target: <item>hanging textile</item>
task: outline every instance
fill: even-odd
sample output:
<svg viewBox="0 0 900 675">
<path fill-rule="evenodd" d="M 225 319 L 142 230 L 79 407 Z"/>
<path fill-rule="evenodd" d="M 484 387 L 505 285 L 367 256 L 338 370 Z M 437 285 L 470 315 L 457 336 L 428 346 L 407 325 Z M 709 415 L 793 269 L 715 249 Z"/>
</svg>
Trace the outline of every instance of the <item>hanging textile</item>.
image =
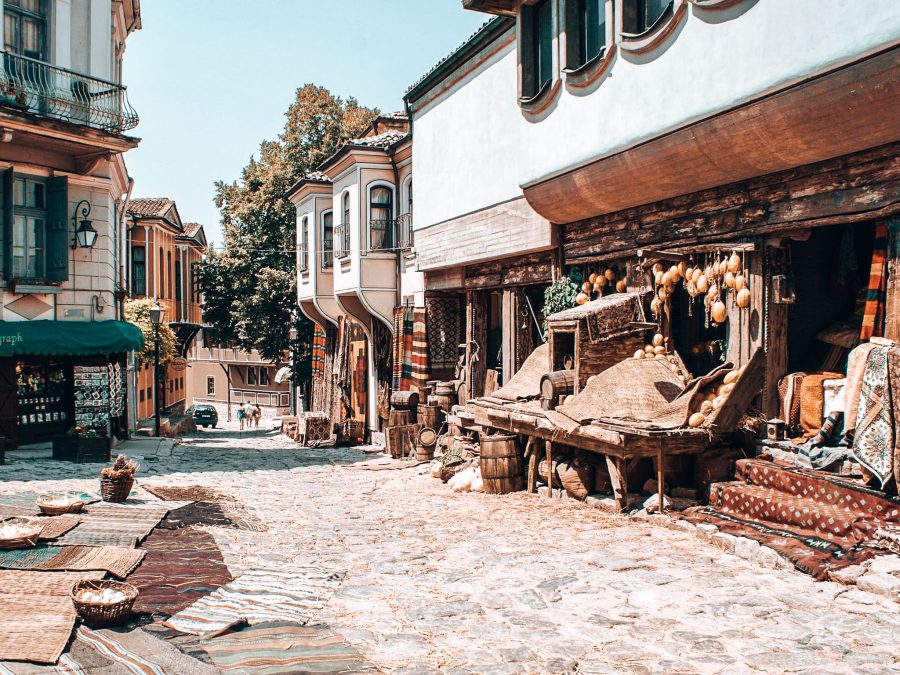
<svg viewBox="0 0 900 675">
<path fill-rule="evenodd" d="M 314 327 L 312 354 L 312 375 L 313 379 L 319 378 L 323 377 L 325 372 L 326 350 L 326 332 L 324 328 L 317 324 Z"/>
<path fill-rule="evenodd" d="M 463 341 L 460 302 L 459 297 L 428 297 L 426 301 L 426 313 L 428 318 L 427 337 L 429 348 L 429 362 L 432 370 L 453 370 L 456 365 L 459 355 L 459 346 Z"/>
<path fill-rule="evenodd" d="M 883 336 L 885 319 L 886 303 L 887 271 L 886 267 L 887 247 L 887 225 L 885 221 L 876 221 L 875 226 L 875 235 L 869 283 L 867 291 L 863 321 L 860 336 L 861 340 L 866 340 L 874 336 Z"/>
<path fill-rule="evenodd" d="M 393 366 L 392 387 L 393 391 L 410 391 L 413 387 L 420 388 L 425 386 L 429 376 L 429 363 L 428 340 L 426 328 L 426 308 L 399 307 L 395 309 L 392 362 Z"/>
<path fill-rule="evenodd" d="M 890 347 L 879 345 L 869 351 L 860 389 L 857 411 L 857 418 L 853 446 L 853 454 L 863 467 L 872 473 L 882 487 L 893 475 L 894 449 L 894 413 L 891 400 L 892 394 L 889 378 L 889 355 Z"/>
</svg>

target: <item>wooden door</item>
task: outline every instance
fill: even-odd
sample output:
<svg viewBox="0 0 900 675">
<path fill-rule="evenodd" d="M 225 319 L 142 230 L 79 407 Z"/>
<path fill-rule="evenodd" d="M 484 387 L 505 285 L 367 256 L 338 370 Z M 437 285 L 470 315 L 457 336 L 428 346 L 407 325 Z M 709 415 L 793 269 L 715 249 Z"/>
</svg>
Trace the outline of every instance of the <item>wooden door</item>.
<svg viewBox="0 0 900 675">
<path fill-rule="evenodd" d="M 16 377 L 15 360 L 10 358 L 0 359 L 0 442 L 7 447 L 14 447 L 17 443 L 17 381 Z"/>
</svg>

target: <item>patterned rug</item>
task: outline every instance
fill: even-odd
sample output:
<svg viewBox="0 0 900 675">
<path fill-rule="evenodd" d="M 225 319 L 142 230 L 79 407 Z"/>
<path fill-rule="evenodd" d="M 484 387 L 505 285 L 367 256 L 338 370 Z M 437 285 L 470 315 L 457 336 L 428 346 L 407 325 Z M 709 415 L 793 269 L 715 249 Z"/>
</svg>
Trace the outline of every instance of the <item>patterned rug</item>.
<svg viewBox="0 0 900 675">
<path fill-rule="evenodd" d="M 209 655 L 215 665 L 225 673 L 241 673 L 259 675 L 273 675 L 277 673 L 292 673 L 343 674 L 377 670 L 375 666 L 367 662 L 359 652 L 345 641 L 343 637 L 326 626 L 306 626 L 284 621 L 274 621 L 253 626 L 212 639 L 201 641 L 200 645 Z"/>
<path fill-rule="evenodd" d="M 146 556 L 141 564 L 130 576 L 128 581 L 139 588 L 140 594 L 134 608 L 135 612 L 168 617 L 184 609 L 232 580 L 231 575 L 211 534 L 195 527 L 166 527 L 171 517 L 171 513 L 157 529 L 152 532 L 143 543 L 140 550 L 146 551 Z"/>
<path fill-rule="evenodd" d="M 9 569 L 44 571 L 78 571 L 103 570 L 121 579 L 125 578 L 139 564 L 146 554 L 145 551 L 119 547 L 61 546 L 45 546 L 41 545 L 27 549 L 7 551 L 0 551 L 0 568 Z"/>
<path fill-rule="evenodd" d="M 180 508 L 190 503 L 183 501 L 164 502 L 156 501 L 129 500 L 120 504 L 104 502 L 89 505 L 80 516 L 82 520 L 78 527 L 58 539 L 56 544 L 63 545 L 106 546 L 135 547 L 157 526 L 170 510 Z"/>
<path fill-rule="evenodd" d="M 0 571 L 0 661 L 29 661 L 39 663 L 55 663 L 69 640 L 77 616 L 69 594 L 73 585 L 80 580 L 103 578 L 103 572 L 69 573 L 58 573 L 19 571 Z M 0 662 L 0 673 L 4 672 L 4 666 Z"/>
<path fill-rule="evenodd" d="M 255 570 L 246 572 L 235 580 L 196 602 L 167 621 L 166 625 L 178 631 L 200 635 L 223 628 L 243 617 L 252 625 L 269 621 L 288 620 L 303 624 L 309 620 L 314 612 L 322 608 L 340 584 L 346 572 L 342 570 L 328 570 L 314 567 L 296 568 L 290 572 L 278 570 Z"/>
<path fill-rule="evenodd" d="M 801 570 L 819 579 L 826 579 L 829 571 L 860 563 L 885 551 L 872 547 L 879 528 L 900 524 L 900 499 L 832 475 L 803 469 L 784 467 L 762 460 L 740 460 L 735 464 L 738 481 L 714 484 L 710 487 L 709 506 L 689 509 L 682 514 L 690 521 L 712 523 L 724 532 L 753 539 L 777 551 Z"/>
</svg>

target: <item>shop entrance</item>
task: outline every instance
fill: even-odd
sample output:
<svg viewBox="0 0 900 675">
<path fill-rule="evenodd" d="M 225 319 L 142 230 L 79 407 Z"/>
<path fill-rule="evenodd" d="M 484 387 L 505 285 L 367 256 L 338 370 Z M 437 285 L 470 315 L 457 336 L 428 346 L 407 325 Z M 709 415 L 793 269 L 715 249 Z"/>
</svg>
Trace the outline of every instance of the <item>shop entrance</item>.
<svg viewBox="0 0 900 675">
<path fill-rule="evenodd" d="M 48 359 L 18 361 L 15 366 L 17 390 L 16 397 L 16 417 L 18 425 L 18 443 L 25 443 L 50 438 L 63 433 L 73 425 L 73 395 L 72 391 L 73 365 L 70 360 Z"/>
</svg>

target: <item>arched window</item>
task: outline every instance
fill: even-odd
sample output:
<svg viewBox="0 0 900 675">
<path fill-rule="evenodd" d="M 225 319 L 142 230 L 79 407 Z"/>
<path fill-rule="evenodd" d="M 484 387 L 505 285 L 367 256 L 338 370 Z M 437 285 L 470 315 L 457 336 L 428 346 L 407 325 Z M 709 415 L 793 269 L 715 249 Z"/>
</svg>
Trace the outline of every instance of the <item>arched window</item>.
<svg viewBox="0 0 900 675">
<path fill-rule="evenodd" d="M 393 216 L 393 190 L 387 186 L 375 186 L 370 189 L 369 198 L 370 246 L 372 250 L 388 250 L 393 248 L 393 231 L 394 227 Z"/>
<path fill-rule="evenodd" d="M 301 272 L 306 272 L 308 269 L 308 253 L 309 249 L 308 236 L 308 217 L 304 216 L 301 221 L 300 240 L 300 251 L 299 268 Z"/>
<path fill-rule="evenodd" d="M 345 192 L 342 197 L 343 220 L 340 227 L 339 257 L 345 257 L 349 255 L 350 251 L 350 196 L 349 192 Z"/>
<path fill-rule="evenodd" d="M 622 7 L 622 29 L 624 33 L 639 34 L 648 30 L 660 19 L 672 3 L 672 0 L 623 0 Z"/>
<path fill-rule="evenodd" d="M 321 264 L 323 269 L 330 268 L 333 262 L 334 237 L 333 216 L 332 210 L 322 213 L 322 254 L 321 256 L 322 260 Z"/>
</svg>

